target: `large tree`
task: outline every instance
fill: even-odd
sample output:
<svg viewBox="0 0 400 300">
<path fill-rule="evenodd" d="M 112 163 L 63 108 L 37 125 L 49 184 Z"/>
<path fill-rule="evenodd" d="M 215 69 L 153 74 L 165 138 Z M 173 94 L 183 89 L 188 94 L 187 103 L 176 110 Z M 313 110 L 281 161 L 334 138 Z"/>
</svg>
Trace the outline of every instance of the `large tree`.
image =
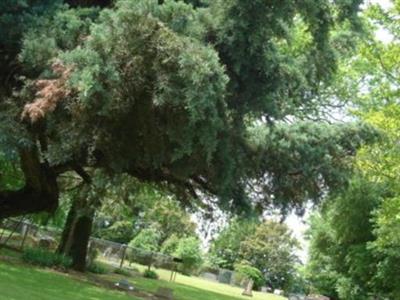
<svg viewBox="0 0 400 300">
<path fill-rule="evenodd" d="M 240 255 L 242 259 L 248 261 L 253 266 L 260 270 L 263 275 L 268 286 L 274 289 L 281 289 L 288 290 L 293 282 L 296 265 L 299 261 L 295 253 L 299 246 L 298 242 L 286 224 L 273 221 L 265 221 L 256 228 L 254 233 L 243 240 L 240 246 Z"/>
<path fill-rule="evenodd" d="M 55 210 L 58 205 L 59 194 L 58 177 L 68 171 L 76 171 L 89 185 L 92 179 L 86 169 L 103 169 L 112 174 L 125 173 L 140 180 L 167 186 L 189 205 L 211 206 L 214 202 L 224 209 L 267 208 L 273 205 L 286 209 L 301 208 L 304 200 L 320 198 L 325 188 L 341 185 L 348 169 L 347 159 L 370 135 L 368 128 L 357 124 L 331 125 L 327 123 L 314 124 L 303 119 L 319 112 L 318 94 L 321 86 L 328 85 L 336 68 L 337 54 L 333 48 L 341 42 L 329 34 L 342 26 L 355 27 L 359 1 L 239 1 L 206 1 L 195 7 L 182 1 L 128 0 L 116 1 L 107 8 L 82 8 L 102 1 L 70 1 L 74 8 L 65 5 L 60 1 L 21 1 L 2 2 L 0 21 L 3 38 L 1 63 L 6 77 L 2 80 L 0 102 L 1 108 L 0 139 L 1 151 L 17 154 L 25 181 L 23 188 L 0 191 L 0 217 Z M 85 201 L 76 201 L 70 218 L 86 218 L 74 223 L 90 228 L 92 211 L 84 207 Z"/>
</svg>

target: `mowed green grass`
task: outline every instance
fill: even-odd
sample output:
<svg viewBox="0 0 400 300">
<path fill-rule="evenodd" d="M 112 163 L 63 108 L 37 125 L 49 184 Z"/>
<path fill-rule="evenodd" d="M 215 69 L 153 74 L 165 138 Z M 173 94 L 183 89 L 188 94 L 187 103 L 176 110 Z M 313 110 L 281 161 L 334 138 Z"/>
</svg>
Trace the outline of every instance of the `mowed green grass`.
<svg viewBox="0 0 400 300">
<path fill-rule="evenodd" d="M 116 291 L 100 288 L 88 283 L 78 280 L 71 275 L 58 273 L 53 271 L 20 264 L 4 262 L 0 261 L 0 300 L 106 300 L 118 300 L 139 299 Z M 138 290 L 154 293 L 160 287 L 165 287 L 174 290 L 174 300 L 233 300 L 250 299 L 241 295 L 242 289 L 235 287 L 205 280 L 197 277 L 188 277 L 177 273 L 176 282 L 169 282 L 170 272 L 159 268 L 157 272 L 160 276 L 160 280 L 155 280 L 144 278 L 138 275 L 127 278 Z M 270 294 L 255 292 L 251 299 L 258 300 L 282 300 L 286 298 Z M 100 276 L 114 282 L 119 280 L 125 276 L 114 274 L 109 274 Z M 18 254 L 6 249 L 1 249 L 0 254 L 17 258 Z M 134 266 L 143 271 L 146 267 L 138 265 Z"/>
<path fill-rule="evenodd" d="M 164 287 L 172 289 L 174 292 L 174 299 L 179 300 L 240 300 L 244 299 L 263 300 L 284 300 L 285 298 L 280 296 L 258 292 L 253 292 L 253 297 L 251 298 L 241 295 L 244 289 L 228 285 L 210 281 L 196 277 L 189 277 L 178 273 L 175 282 L 169 282 L 170 275 L 170 271 L 159 269 L 154 269 L 160 277 L 159 281 L 136 276 L 127 279 L 137 288 L 151 293 L 156 291 L 160 287 Z M 121 276 L 112 274 L 114 275 L 106 275 L 110 280 L 116 281 L 121 278 Z M 134 267 L 142 271 L 148 267 L 134 264 Z"/>
<path fill-rule="evenodd" d="M 6 263 L 0 261 L 0 299 L 3 300 L 129 300 L 140 299 L 114 291 L 99 288 L 88 283 L 80 282 L 66 275 L 55 273 L 51 271 L 43 270 L 32 267 Z"/>
</svg>

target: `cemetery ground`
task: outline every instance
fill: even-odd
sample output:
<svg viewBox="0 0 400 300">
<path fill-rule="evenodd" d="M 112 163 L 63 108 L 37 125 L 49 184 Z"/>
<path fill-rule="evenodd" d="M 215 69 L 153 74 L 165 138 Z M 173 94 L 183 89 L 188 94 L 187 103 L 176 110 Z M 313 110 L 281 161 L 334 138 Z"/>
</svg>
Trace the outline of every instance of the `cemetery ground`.
<svg viewBox="0 0 400 300">
<path fill-rule="evenodd" d="M 250 298 L 241 295 L 242 289 L 194 277 L 190 277 L 178 274 L 175 282 L 168 282 L 170 274 L 167 270 L 156 269 L 161 279 L 157 280 L 144 278 L 138 273 L 132 273 L 131 277 L 112 273 L 97 275 L 90 274 L 83 275 L 71 272 L 65 273 L 49 269 L 38 268 L 25 264 L 21 261 L 19 253 L 5 249 L 0 249 L 0 300 L 19 300 L 23 299 L 36 300 L 101 300 L 156 299 L 149 296 L 162 286 L 174 290 L 174 300 L 238 300 L 243 299 L 266 300 L 282 300 L 286 298 L 269 294 L 254 292 L 254 296 Z M 136 296 L 111 289 L 111 284 L 125 278 L 139 291 Z M 145 266 L 134 265 L 140 271 L 144 270 Z"/>
</svg>

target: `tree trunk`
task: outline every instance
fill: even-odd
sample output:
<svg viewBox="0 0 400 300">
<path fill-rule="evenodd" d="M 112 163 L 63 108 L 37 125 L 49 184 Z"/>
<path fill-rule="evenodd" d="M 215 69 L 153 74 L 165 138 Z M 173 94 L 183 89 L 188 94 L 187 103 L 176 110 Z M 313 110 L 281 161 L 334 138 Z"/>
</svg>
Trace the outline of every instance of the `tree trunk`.
<svg viewBox="0 0 400 300">
<path fill-rule="evenodd" d="M 90 236 L 92 228 L 94 213 L 94 208 L 90 207 L 86 200 L 87 192 L 87 187 L 83 187 L 84 191 L 81 191 L 73 203 L 68 214 L 62 235 L 59 247 L 57 252 L 72 258 L 72 268 L 77 271 L 84 272 L 86 268 L 86 260 Z"/>
<path fill-rule="evenodd" d="M 58 206 L 58 200 L 59 196 L 58 185 L 56 179 L 57 176 L 49 166 L 45 163 L 40 162 L 39 154 L 36 147 L 32 147 L 28 149 L 21 149 L 20 154 L 21 168 L 24 174 L 25 180 L 25 186 L 19 190 L 15 191 L 0 191 L 0 218 L 4 218 L 21 215 L 40 212 L 54 212 Z"/>
</svg>

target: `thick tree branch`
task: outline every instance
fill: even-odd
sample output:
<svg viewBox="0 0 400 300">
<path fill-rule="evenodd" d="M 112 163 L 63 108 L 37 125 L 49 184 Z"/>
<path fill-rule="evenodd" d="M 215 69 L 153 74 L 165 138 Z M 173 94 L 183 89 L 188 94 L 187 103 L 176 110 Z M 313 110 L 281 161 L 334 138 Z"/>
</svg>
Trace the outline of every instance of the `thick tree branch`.
<svg viewBox="0 0 400 300">
<path fill-rule="evenodd" d="M 58 198 L 54 195 L 47 193 L 43 191 L 38 191 L 29 187 L 25 187 L 20 190 L 16 191 L 0 192 L 0 218 L 4 218 L 8 217 L 41 212 L 53 212 L 58 206 Z"/>
<path fill-rule="evenodd" d="M 56 175 L 48 165 L 40 162 L 39 156 L 36 146 L 28 149 L 22 149 L 20 152 L 21 167 L 25 177 L 25 186 L 19 190 L 15 191 L 10 191 L 0 192 L 0 218 L 40 212 L 53 212 L 58 206 L 58 201 L 59 193 L 56 179 Z"/>
</svg>

